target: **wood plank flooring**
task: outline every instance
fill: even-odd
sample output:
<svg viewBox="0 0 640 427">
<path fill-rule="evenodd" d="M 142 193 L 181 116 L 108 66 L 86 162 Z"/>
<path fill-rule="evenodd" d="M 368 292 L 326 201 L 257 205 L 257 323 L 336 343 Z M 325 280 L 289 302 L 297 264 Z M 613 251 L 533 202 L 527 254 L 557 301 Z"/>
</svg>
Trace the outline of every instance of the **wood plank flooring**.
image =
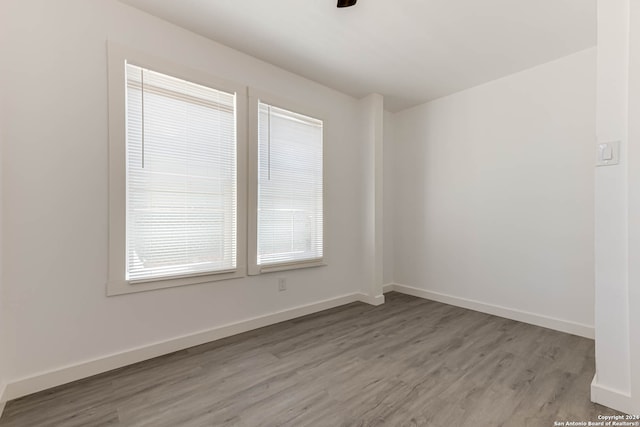
<svg viewBox="0 0 640 427">
<path fill-rule="evenodd" d="M 594 374 L 594 343 L 590 340 L 456 307 L 389 292 L 386 304 L 378 307 L 355 303 L 178 352 L 9 402 L 0 423 L 1 427 L 55 426 L 60 427 L 113 426 L 186 427 L 209 426 L 448 426 L 460 427 L 509 426 L 524 427 L 553 426 L 554 421 L 596 421 L 599 414 L 613 414 L 617 412 L 589 402 L 589 387 Z"/>
</svg>

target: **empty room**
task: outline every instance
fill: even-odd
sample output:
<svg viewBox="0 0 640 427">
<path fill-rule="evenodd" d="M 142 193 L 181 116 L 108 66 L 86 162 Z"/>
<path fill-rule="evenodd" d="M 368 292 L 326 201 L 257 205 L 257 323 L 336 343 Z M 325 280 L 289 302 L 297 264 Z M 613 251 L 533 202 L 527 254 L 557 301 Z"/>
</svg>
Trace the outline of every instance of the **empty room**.
<svg viewBox="0 0 640 427">
<path fill-rule="evenodd" d="M 0 0 L 0 427 L 393 426 L 475 427 L 640 426 L 640 159 L 640 2 L 627 0 Z"/>
</svg>

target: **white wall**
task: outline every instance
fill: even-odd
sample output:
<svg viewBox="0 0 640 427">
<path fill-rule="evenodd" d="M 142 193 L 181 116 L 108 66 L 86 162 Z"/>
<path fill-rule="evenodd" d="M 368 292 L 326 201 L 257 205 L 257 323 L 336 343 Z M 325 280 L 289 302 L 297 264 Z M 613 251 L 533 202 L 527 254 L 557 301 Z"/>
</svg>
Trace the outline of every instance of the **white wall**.
<svg viewBox="0 0 640 427">
<path fill-rule="evenodd" d="M 628 395 L 630 391 L 628 286 L 628 220 L 627 151 L 628 47 L 628 1 L 598 1 L 598 27 L 597 142 L 621 141 L 621 160 L 618 166 L 597 167 L 595 179 L 595 229 L 596 327 L 596 358 L 597 364 L 595 387 L 613 390 L 618 394 Z M 597 392 L 592 394 L 593 400 L 604 403 Z"/>
<path fill-rule="evenodd" d="M 364 214 L 361 220 L 365 228 L 363 253 L 364 257 L 364 282 L 367 287 L 362 291 L 369 296 L 371 303 L 380 304 L 384 302 L 383 289 L 383 256 L 384 246 L 383 223 L 383 167 L 384 111 L 383 106 L 384 98 L 378 94 L 371 94 L 360 100 L 362 108 L 362 128 L 364 144 L 361 156 L 364 162 L 364 185 L 361 189 L 364 199 L 365 207 Z"/>
<path fill-rule="evenodd" d="M 3 260 L 2 245 L 0 244 L 0 417 L 4 407 L 4 393 L 9 370 L 8 345 L 8 323 L 7 306 L 5 296 L 5 288 L 3 278 Z M 2 206 L 3 180 L 2 153 L 4 136 L 3 131 L 3 114 L 2 105 L 0 105 L 0 243 L 3 238 L 2 227 Z M 0 51 L 3 51 L 2 46 L 3 42 L 0 40 Z M 3 20 L 0 16 L 0 25 L 3 25 Z M 2 92 L 0 92 L 0 99 L 2 99 Z M 0 37 L 2 36 L 0 31 Z"/>
<path fill-rule="evenodd" d="M 629 329 L 631 373 L 631 401 L 625 407 L 631 413 L 640 415 L 640 310 L 636 309 L 640 306 L 640 4 L 636 1 L 630 3 L 630 32 L 629 36 L 630 50 L 629 79 L 629 174 L 628 178 L 629 188 L 629 227 L 630 232 L 629 241 L 629 306 L 630 308 Z"/>
<path fill-rule="evenodd" d="M 2 244 L 0 244 L 0 417 L 4 407 L 4 393 L 9 371 L 9 360 L 8 317 L 3 276 L 3 257 Z M 4 189 L 3 149 L 4 145 L 4 121 L 5 111 L 4 113 L 5 104 L 0 101 L 0 242 L 3 242 L 3 212 L 2 205 Z M 9 41 L 4 37 L 3 30 L 7 23 L 7 18 L 4 10 L 3 3 L 0 3 L 0 52 L 4 52 L 6 45 Z M 0 100 L 4 99 L 4 94 L 0 87 Z M 2 70 L 0 66 L 0 75 L 3 75 Z"/>
<path fill-rule="evenodd" d="M 112 0 L 2 0 L 3 13 L 8 17 L 1 38 L 10 41 L 3 45 L 1 86 L 5 116 L 3 216 L 4 279 L 9 305 L 18 308 L 14 312 L 16 358 L 8 378 L 12 382 L 60 368 L 234 322 L 360 291 L 370 286 L 363 284 L 362 240 L 365 231 L 360 218 L 364 218 L 362 140 L 360 125 L 361 105 L 356 100 L 188 32 Z M 302 102 L 311 100 L 328 113 L 326 128 L 327 244 L 328 267 L 106 298 L 107 260 L 107 39 L 245 84 Z M 278 294 L 276 277 L 287 277 L 289 290 Z"/>
<path fill-rule="evenodd" d="M 597 168 L 595 200 L 596 272 L 596 375 L 592 384 L 592 401 L 629 413 L 640 413 L 640 314 L 636 308 L 640 306 L 640 95 L 640 38 L 640 3 L 628 0 L 600 0 L 598 4 L 598 65 L 597 142 L 621 141 L 620 165 Z"/>
<path fill-rule="evenodd" d="M 395 255 L 394 240 L 394 223 L 395 211 L 394 196 L 395 190 L 393 186 L 394 162 L 394 153 L 393 148 L 395 131 L 394 126 L 393 114 L 385 110 L 383 118 L 383 184 L 382 182 L 383 191 L 383 285 L 393 284 L 395 275 L 394 270 L 394 259 Z"/>
<path fill-rule="evenodd" d="M 427 296 L 445 296 L 450 301 L 586 335 L 593 333 L 594 282 L 593 265 L 593 177 L 594 173 L 596 49 L 592 48 L 563 58 L 396 114 L 394 142 L 395 236 L 395 282 L 429 292 Z"/>
</svg>

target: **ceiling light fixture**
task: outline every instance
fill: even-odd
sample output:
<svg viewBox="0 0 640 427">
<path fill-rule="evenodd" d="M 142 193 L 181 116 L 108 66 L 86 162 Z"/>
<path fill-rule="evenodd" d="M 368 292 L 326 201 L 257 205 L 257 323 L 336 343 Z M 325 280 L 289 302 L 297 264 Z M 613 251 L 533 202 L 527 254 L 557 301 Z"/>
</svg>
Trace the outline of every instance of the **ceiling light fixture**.
<svg viewBox="0 0 640 427">
<path fill-rule="evenodd" d="M 338 8 L 350 7 L 356 4 L 357 0 L 338 0 L 337 5 Z"/>
</svg>

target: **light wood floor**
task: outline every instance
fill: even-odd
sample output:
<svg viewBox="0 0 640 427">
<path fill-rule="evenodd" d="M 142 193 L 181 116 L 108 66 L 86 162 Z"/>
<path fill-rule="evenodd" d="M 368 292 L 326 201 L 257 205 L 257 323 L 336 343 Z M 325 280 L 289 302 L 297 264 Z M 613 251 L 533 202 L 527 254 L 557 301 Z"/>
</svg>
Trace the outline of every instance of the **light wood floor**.
<svg viewBox="0 0 640 427">
<path fill-rule="evenodd" d="M 376 307 L 355 303 L 175 353 L 9 402 L 0 423 L 1 427 L 70 426 L 148 426 L 152 427 L 205 426 L 472 426 L 553 426 L 553 421 L 596 421 L 598 414 L 613 414 L 617 412 L 589 402 L 589 386 L 594 374 L 594 343 L 590 340 L 451 306 L 390 292 L 386 304 Z"/>
</svg>

